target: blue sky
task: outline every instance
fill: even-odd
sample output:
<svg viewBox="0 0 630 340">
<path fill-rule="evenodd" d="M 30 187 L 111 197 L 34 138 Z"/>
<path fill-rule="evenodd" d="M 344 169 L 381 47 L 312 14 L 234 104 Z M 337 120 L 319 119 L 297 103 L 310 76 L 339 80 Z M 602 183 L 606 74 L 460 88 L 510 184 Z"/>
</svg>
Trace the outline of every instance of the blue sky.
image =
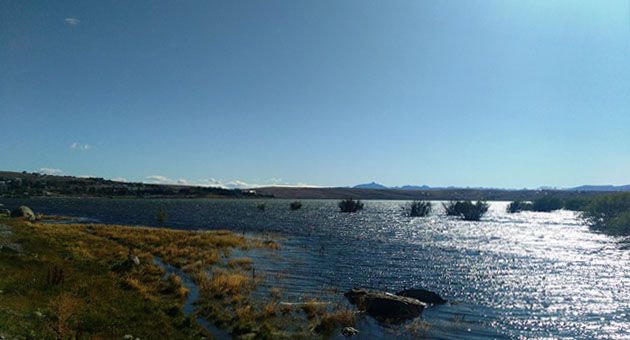
<svg viewBox="0 0 630 340">
<path fill-rule="evenodd" d="M 523 188 L 527 187 L 630 183 L 630 9 L 628 1 L 164 1 L 0 1 L 0 169 L 56 172 L 143 181 L 185 181 L 192 183 L 351 185 L 372 180 L 389 185 L 416 184 Z"/>
</svg>

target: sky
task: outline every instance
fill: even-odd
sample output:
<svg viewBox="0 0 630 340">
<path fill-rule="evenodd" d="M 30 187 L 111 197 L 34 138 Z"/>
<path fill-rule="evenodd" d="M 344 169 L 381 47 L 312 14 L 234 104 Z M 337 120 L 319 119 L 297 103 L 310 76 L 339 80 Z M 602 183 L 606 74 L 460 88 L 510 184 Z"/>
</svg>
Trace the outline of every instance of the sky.
<svg viewBox="0 0 630 340">
<path fill-rule="evenodd" d="M 584 184 L 630 184 L 630 1 L 366 1 L 362 0 L 326 1 L 22 1 L 0 0 L 0 169 L 110 178 L 133 181 L 237 186 L 274 185 L 344 186 L 374 181 L 389 185 L 476 186 L 509 188 L 568 187 Z"/>
</svg>

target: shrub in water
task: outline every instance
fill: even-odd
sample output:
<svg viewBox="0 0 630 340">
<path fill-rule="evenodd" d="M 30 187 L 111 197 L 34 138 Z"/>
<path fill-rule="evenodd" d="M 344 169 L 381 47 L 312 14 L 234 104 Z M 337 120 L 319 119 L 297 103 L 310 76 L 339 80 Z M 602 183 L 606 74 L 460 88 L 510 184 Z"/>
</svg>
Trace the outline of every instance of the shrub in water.
<svg viewBox="0 0 630 340">
<path fill-rule="evenodd" d="M 570 210 L 573 211 L 582 211 L 589 205 L 590 201 L 589 199 L 585 198 L 574 198 L 567 200 L 564 204 L 564 209 Z"/>
<path fill-rule="evenodd" d="M 432 206 L 430 202 L 424 201 L 413 201 L 408 205 L 403 207 L 403 209 L 408 216 L 413 217 L 423 217 L 428 215 L 432 211 Z"/>
<path fill-rule="evenodd" d="M 486 202 L 480 201 L 476 203 L 472 203 L 471 201 L 451 201 L 443 204 L 446 214 L 450 216 L 456 216 L 460 217 L 465 220 L 470 221 L 478 221 L 487 211 L 489 206 Z"/>
<path fill-rule="evenodd" d="M 363 209 L 364 205 L 360 200 L 347 199 L 339 202 L 338 205 L 342 213 L 343 212 L 356 212 Z"/>
<path fill-rule="evenodd" d="M 510 203 L 506 209 L 508 213 L 515 213 L 523 211 L 530 211 L 534 208 L 533 207 L 532 203 L 520 201 L 518 200 Z"/>
<path fill-rule="evenodd" d="M 298 210 L 302 207 L 302 203 L 298 201 L 295 201 L 290 203 L 290 209 L 293 210 Z"/>
<path fill-rule="evenodd" d="M 557 197 L 551 196 L 546 196 L 533 201 L 532 209 L 535 211 L 544 212 L 550 212 L 556 210 L 562 209 L 563 203 L 561 199 Z"/>
<path fill-rule="evenodd" d="M 583 217 L 587 219 L 592 228 L 612 234 L 621 235 L 630 235 L 630 193 L 620 193 L 596 197 L 584 208 Z"/>
</svg>

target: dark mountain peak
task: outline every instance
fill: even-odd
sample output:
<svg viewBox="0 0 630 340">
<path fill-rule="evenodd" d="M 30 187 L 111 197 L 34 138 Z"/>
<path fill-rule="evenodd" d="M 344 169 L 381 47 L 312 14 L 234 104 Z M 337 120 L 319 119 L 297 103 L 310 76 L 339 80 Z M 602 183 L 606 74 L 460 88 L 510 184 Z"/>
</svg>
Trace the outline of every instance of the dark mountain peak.
<svg viewBox="0 0 630 340">
<path fill-rule="evenodd" d="M 387 189 L 389 188 L 381 184 L 375 182 L 371 182 L 371 183 L 360 184 L 353 187 L 353 188 L 358 189 Z"/>
</svg>

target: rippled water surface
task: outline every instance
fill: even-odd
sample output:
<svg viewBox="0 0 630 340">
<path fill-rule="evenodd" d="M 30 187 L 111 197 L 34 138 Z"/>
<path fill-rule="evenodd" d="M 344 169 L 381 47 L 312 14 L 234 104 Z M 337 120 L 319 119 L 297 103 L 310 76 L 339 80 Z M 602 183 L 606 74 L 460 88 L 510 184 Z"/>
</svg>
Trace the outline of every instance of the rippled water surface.
<svg viewBox="0 0 630 340">
<path fill-rule="evenodd" d="M 493 202 L 488 215 L 480 222 L 464 222 L 442 216 L 439 202 L 434 202 L 435 212 L 427 218 L 407 218 L 400 213 L 401 201 L 367 201 L 365 210 L 356 214 L 339 214 L 335 201 L 305 200 L 302 210 L 290 211 L 287 200 L 169 200 L 82 199 L 0 199 L 8 207 L 25 203 L 38 212 L 76 216 L 107 223 L 155 225 L 157 209 L 162 208 L 168 213 L 167 226 L 184 229 L 229 229 L 237 231 L 278 233 L 283 245 L 280 260 L 259 255 L 256 262 L 262 271 L 281 277 L 288 298 L 326 291 L 343 290 L 358 286 L 394 291 L 406 288 L 420 287 L 437 292 L 451 303 L 426 310 L 422 316 L 431 326 L 425 334 L 432 338 L 539 338 L 630 339 L 630 249 L 623 239 L 590 232 L 572 212 L 534 213 L 505 214 L 506 202 Z M 390 338 L 401 330 L 381 327 L 366 318 L 359 326 L 363 336 L 374 338 Z M 260 212 L 255 206 L 265 202 L 266 209 Z"/>
</svg>

